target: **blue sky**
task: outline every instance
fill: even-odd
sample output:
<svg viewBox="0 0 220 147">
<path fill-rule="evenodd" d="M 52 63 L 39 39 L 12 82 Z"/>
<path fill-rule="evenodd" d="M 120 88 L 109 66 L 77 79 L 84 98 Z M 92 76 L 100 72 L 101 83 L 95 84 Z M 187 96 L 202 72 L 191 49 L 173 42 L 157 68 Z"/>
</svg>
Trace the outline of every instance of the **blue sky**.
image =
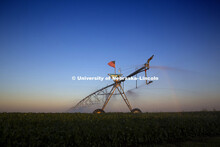
<svg viewBox="0 0 220 147">
<path fill-rule="evenodd" d="M 159 76 L 160 80 L 152 84 L 151 87 L 142 88 L 136 91 L 139 95 L 139 101 L 131 100 L 138 106 L 144 104 L 140 107 L 146 111 L 171 111 L 213 109 L 211 108 L 220 109 L 219 103 L 220 73 L 219 63 L 220 43 L 220 2 L 213 0 L 209 1 L 169 0 L 137 0 L 139 1 L 131 0 L 81 1 L 77 0 L 69 1 L 54 0 L 38 1 L 23 1 L 1 0 L 0 5 L 0 97 L 0 111 L 61 111 L 73 105 L 78 101 L 95 90 L 108 84 L 104 82 L 92 81 L 71 81 L 72 75 L 97 76 L 105 76 L 114 70 L 106 64 L 110 61 L 115 60 L 117 68 L 121 67 L 123 73 L 123 68 L 144 63 L 153 53 L 155 57 L 152 61 L 152 65 L 159 66 L 166 66 L 181 69 L 176 71 L 152 69 L 149 74 Z M 132 83 L 128 83 L 127 89 L 135 87 Z M 173 91 L 177 97 L 170 100 Z M 178 109 L 173 105 L 177 105 L 172 101 L 178 101 Z M 154 105 L 155 107 L 151 109 L 149 105 Z M 171 102 L 168 104 L 163 104 L 167 102 Z M 106 110 L 111 110 L 110 107 Z"/>
</svg>

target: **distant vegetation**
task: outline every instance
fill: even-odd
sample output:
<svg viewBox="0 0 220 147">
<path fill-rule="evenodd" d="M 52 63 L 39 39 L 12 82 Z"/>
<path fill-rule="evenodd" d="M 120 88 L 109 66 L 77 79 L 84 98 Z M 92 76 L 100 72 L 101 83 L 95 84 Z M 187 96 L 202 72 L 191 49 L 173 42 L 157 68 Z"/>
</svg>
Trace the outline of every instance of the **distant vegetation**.
<svg viewBox="0 0 220 147">
<path fill-rule="evenodd" d="M 211 137 L 220 136 L 220 114 L 219 110 L 214 112 L 193 112 L 171 113 L 145 113 L 141 114 L 119 113 L 94 114 L 66 113 L 0 113 L 0 144 L 4 146 L 60 146 L 142 146 L 156 144 L 156 145 L 177 143 L 181 141 L 190 141 L 197 137 Z"/>
</svg>

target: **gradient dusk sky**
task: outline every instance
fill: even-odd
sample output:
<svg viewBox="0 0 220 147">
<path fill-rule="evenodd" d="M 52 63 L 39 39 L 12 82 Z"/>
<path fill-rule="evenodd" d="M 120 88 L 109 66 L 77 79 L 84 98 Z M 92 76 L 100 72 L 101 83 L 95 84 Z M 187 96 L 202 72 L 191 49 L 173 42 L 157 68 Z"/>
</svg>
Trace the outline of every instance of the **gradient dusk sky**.
<svg viewBox="0 0 220 147">
<path fill-rule="evenodd" d="M 133 107 L 139 107 L 143 112 L 174 111 L 187 111 L 220 109 L 220 0 L 101 0 L 22 0 L 0 0 L 0 7 L 0 112 L 62 112 L 74 105 L 80 100 L 94 91 L 112 82 L 110 81 L 73 81 L 71 76 L 105 76 L 109 73 L 113 72 L 113 68 L 106 64 L 115 59 L 117 68 L 121 68 L 124 75 L 130 74 L 124 69 L 134 67 L 131 71 L 135 70 L 135 66 L 145 63 L 148 58 L 154 54 L 154 58 L 151 62 L 153 66 L 163 66 L 170 67 L 163 70 L 159 69 L 151 69 L 148 73 L 152 76 L 158 76 L 159 80 L 152 83 L 151 85 L 132 90 L 134 94 L 127 95 Z M 120 97 L 113 97 L 106 108 L 106 111 L 129 111 Z M 125 87 L 126 91 L 135 87 L 135 81 L 129 81 Z"/>
</svg>

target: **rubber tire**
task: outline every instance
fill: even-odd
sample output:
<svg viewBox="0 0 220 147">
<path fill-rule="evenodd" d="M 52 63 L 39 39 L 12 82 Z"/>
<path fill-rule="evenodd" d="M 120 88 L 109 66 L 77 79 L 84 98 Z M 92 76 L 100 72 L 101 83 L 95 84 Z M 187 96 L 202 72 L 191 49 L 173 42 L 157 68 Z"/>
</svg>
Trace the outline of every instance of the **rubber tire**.
<svg viewBox="0 0 220 147">
<path fill-rule="evenodd" d="M 93 111 L 94 114 L 98 114 L 105 113 L 105 111 L 101 109 L 97 109 Z"/>
<path fill-rule="evenodd" d="M 133 108 L 135 109 L 132 109 L 131 113 L 138 114 L 136 113 L 141 113 L 143 112 L 139 109 L 137 108 Z"/>
</svg>

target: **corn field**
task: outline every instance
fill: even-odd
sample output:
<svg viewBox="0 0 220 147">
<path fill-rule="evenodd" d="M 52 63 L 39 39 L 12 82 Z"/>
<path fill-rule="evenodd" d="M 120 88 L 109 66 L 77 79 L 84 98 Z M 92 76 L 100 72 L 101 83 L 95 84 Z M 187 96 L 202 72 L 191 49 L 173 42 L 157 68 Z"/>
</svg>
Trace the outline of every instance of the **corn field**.
<svg viewBox="0 0 220 147">
<path fill-rule="evenodd" d="M 4 113 L 0 113 L 0 144 L 4 146 L 103 146 L 142 146 L 155 144 L 172 143 L 189 140 L 194 137 L 219 136 L 220 134 L 220 112 L 216 111 L 214 112 L 193 112 L 171 113 L 144 113 L 140 114 L 120 113 L 93 114 L 79 113 Z"/>
</svg>

